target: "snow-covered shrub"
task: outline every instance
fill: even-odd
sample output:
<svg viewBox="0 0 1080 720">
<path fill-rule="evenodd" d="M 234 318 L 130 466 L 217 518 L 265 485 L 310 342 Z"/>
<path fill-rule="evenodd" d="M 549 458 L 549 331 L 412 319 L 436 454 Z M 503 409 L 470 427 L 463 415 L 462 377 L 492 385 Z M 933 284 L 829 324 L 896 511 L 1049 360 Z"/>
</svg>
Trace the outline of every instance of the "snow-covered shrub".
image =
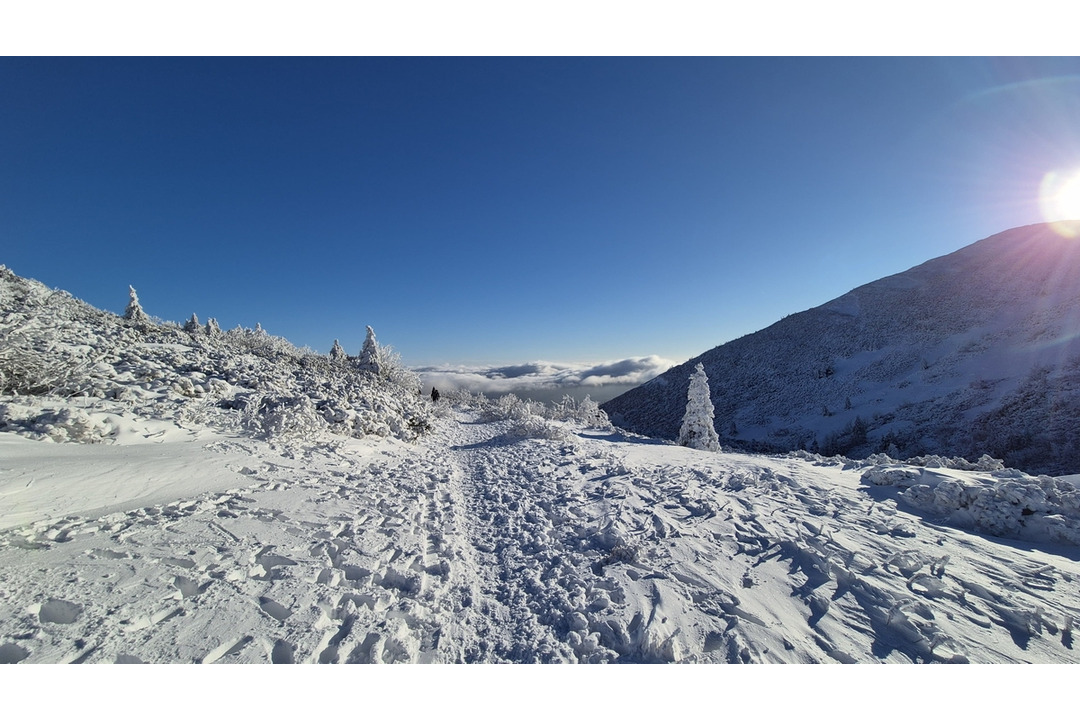
<svg viewBox="0 0 1080 720">
<path fill-rule="evenodd" d="M 251 353 L 267 359 L 275 360 L 283 357 L 298 358 L 311 352 L 296 347 L 286 339 L 281 337 L 270 335 L 260 328 L 254 330 L 240 327 L 236 327 L 222 334 L 220 340 L 239 351 Z"/>
<path fill-rule="evenodd" d="M 930 468 L 941 468 L 987 472 L 1005 470 L 1003 460 L 993 458 L 984 453 L 977 461 L 971 462 L 962 457 L 954 457 L 950 458 L 937 455 L 928 455 L 912 457 L 905 460 L 906 464 Z"/>
<path fill-rule="evenodd" d="M 112 434 L 112 428 L 99 420 L 92 417 L 80 408 L 70 407 L 46 410 L 31 421 L 30 428 L 34 433 L 46 436 L 57 442 L 95 443 Z"/>
<path fill-rule="evenodd" d="M 204 330 L 196 314 L 194 312 L 189 319 L 185 323 L 183 327 L 184 331 L 190 334 L 198 334 L 203 332 Z"/>
<path fill-rule="evenodd" d="M 553 419 L 579 423 L 588 428 L 603 429 L 611 429 L 612 425 L 607 413 L 600 408 L 598 404 L 587 395 L 582 401 L 578 402 L 571 395 L 566 395 L 561 402 L 555 404 L 551 413 Z"/>
<path fill-rule="evenodd" d="M 333 362 L 343 362 L 347 359 L 347 355 L 337 339 L 335 339 L 330 352 L 330 357 Z"/>
<path fill-rule="evenodd" d="M 362 371 L 369 372 L 379 376 L 380 373 L 380 364 L 379 347 L 375 337 L 375 334 L 371 326 L 366 326 L 366 337 L 359 357 L 357 361 L 357 368 Z"/>
<path fill-rule="evenodd" d="M 910 468 L 869 468 L 863 475 L 862 482 L 881 485 L 894 485 L 906 489 L 898 496 L 905 504 L 946 520 L 949 524 L 998 536 L 1080 544 L 1080 492 L 1069 482 L 1047 476 L 1033 478 L 1019 471 L 994 471 L 991 478 L 974 474 L 963 478 L 950 477 L 942 473 Z"/>
<path fill-rule="evenodd" d="M 123 319 L 137 323 L 149 323 L 149 318 L 142 308 L 139 301 L 135 288 L 129 285 L 129 301 L 124 314 Z"/>
<path fill-rule="evenodd" d="M 449 406 L 454 406 L 466 409 L 471 409 L 485 407 L 489 402 L 482 392 L 474 395 L 466 388 L 451 388 L 441 392 L 441 400 L 445 401 L 444 405 Z"/>
<path fill-rule="evenodd" d="M 883 486 L 890 486 L 909 487 L 919 480 L 921 472 L 913 468 L 899 467 L 877 466 L 866 470 L 861 477 L 862 482 Z"/>
<path fill-rule="evenodd" d="M 715 452 L 720 450 L 719 439 L 713 424 L 714 418 L 714 410 L 710 397 L 707 377 L 702 363 L 699 362 L 690 378 L 687 403 L 678 440 L 678 445 Z"/>
<path fill-rule="evenodd" d="M 250 431 L 268 440 L 291 441 L 313 441 L 322 438 L 327 429 L 327 424 L 317 411 L 310 398 L 305 395 L 294 397 L 280 397 L 260 395 L 249 398 L 243 417 L 244 426 Z"/>
<path fill-rule="evenodd" d="M 406 367 L 399 354 L 390 346 L 376 346 L 376 356 L 377 376 L 386 383 L 401 387 L 408 391 L 420 392 L 422 383 L 418 375 Z"/>
<path fill-rule="evenodd" d="M 530 400 L 523 400 L 511 392 L 490 402 L 483 412 L 483 418 L 488 421 L 507 420 L 505 419 L 522 420 L 533 416 L 543 418 L 546 412 L 545 406 L 541 403 Z"/>
<path fill-rule="evenodd" d="M 12 344 L 0 349 L 0 395 L 39 395 L 56 394 L 61 396 L 74 394 L 80 386 L 82 364 L 70 357 L 35 351 L 33 349 Z"/>
<path fill-rule="evenodd" d="M 576 436 L 561 423 L 550 421 L 540 416 L 529 414 L 515 420 L 504 437 L 512 439 L 533 439 L 550 440 L 572 444 L 577 442 Z"/>
<path fill-rule="evenodd" d="M 933 489 L 933 502 L 934 506 L 949 512 L 958 510 L 971 504 L 978 491 L 965 486 L 958 481 L 945 479 L 936 485 Z"/>
</svg>

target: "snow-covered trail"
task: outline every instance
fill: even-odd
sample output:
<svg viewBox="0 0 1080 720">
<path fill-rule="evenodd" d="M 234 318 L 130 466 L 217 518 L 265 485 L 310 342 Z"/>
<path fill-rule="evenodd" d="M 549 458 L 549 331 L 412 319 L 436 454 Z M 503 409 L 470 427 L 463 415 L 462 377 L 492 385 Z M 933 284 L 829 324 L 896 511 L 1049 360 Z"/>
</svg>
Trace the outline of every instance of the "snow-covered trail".
<svg viewBox="0 0 1080 720">
<path fill-rule="evenodd" d="M 620 662 L 1077 662 L 1073 634 L 1080 563 L 1061 547 L 1013 543 L 940 526 L 902 510 L 885 489 L 859 485 L 860 470 L 816 465 L 801 459 L 707 453 L 587 429 L 535 438 L 514 421 L 485 422 L 460 411 L 415 444 L 298 446 L 282 455 L 253 440 L 221 446 L 237 479 L 236 490 L 210 492 L 93 519 L 73 515 L 0 532 L 0 662 L 305 663 Z"/>
</svg>

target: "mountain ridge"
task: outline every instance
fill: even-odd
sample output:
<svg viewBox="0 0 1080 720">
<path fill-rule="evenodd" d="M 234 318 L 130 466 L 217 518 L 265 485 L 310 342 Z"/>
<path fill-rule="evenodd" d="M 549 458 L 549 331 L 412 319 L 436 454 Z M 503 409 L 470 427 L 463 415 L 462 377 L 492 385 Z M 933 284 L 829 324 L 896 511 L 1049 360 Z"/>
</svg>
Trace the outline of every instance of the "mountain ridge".
<svg viewBox="0 0 1080 720">
<path fill-rule="evenodd" d="M 639 433 L 674 439 L 685 406 L 689 372 L 700 361 L 705 367 L 715 408 L 715 424 L 722 443 L 756 451 L 808 450 L 862 456 L 890 450 L 904 457 L 935 453 L 974 458 L 988 453 L 1028 472 L 1075 472 L 1080 460 L 1080 354 L 1080 244 L 1058 234 L 1050 224 L 1036 224 L 1004 231 L 904 271 L 860 286 L 817 307 L 790 315 L 763 329 L 714 348 L 603 404 L 615 424 Z"/>
</svg>

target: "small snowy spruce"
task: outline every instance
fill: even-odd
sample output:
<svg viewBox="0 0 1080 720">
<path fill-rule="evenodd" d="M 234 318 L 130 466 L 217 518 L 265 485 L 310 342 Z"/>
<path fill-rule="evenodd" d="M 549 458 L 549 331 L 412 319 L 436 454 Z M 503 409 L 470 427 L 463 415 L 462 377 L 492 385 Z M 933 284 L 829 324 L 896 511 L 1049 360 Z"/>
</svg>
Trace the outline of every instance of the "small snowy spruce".
<svg viewBox="0 0 1080 720">
<path fill-rule="evenodd" d="M 206 334 L 212 337 L 221 336 L 222 332 L 216 318 L 209 318 L 206 325 Z"/>
<path fill-rule="evenodd" d="M 336 338 L 330 351 L 330 357 L 333 362 L 341 362 L 345 360 L 347 356 L 344 350 Z"/>
<path fill-rule="evenodd" d="M 129 285 L 129 295 L 130 299 L 124 314 L 124 319 L 137 322 L 145 322 L 150 320 L 141 307 L 135 288 Z"/>
<path fill-rule="evenodd" d="M 720 451 L 719 439 L 713 424 L 714 411 L 710 396 L 707 377 L 702 363 L 698 363 L 690 379 L 687 404 L 678 441 L 680 445 L 702 450 Z"/>
<path fill-rule="evenodd" d="M 381 369 L 379 359 L 380 355 L 374 332 L 371 326 L 366 327 L 367 334 L 358 362 L 358 369 L 368 371 L 378 375 Z"/>
<path fill-rule="evenodd" d="M 201 332 L 203 328 L 196 314 L 194 312 L 191 317 L 185 322 L 183 329 L 190 334 L 197 334 Z"/>
</svg>

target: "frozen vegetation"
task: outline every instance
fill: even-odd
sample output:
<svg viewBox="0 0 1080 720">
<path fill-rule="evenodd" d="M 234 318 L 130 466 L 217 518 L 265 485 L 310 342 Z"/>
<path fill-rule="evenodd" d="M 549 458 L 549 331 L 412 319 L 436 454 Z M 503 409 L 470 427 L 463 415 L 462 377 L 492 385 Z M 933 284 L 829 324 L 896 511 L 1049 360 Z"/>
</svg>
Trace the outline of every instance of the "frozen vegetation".
<svg viewBox="0 0 1080 720">
<path fill-rule="evenodd" d="M 364 365 L 340 348 L 323 356 L 257 330 L 221 329 L 193 318 L 184 328 L 141 315 L 122 319 L 0 269 L 0 663 L 1075 663 L 1080 515 L 1076 478 L 1027 475 L 987 456 L 972 461 L 927 455 L 902 462 L 882 454 L 858 460 L 799 451 L 779 455 L 706 452 L 618 430 L 592 400 L 547 404 L 445 391 L 436 403 L 420 394 L 419 382 L 373 335 Z"/>
</svg>

